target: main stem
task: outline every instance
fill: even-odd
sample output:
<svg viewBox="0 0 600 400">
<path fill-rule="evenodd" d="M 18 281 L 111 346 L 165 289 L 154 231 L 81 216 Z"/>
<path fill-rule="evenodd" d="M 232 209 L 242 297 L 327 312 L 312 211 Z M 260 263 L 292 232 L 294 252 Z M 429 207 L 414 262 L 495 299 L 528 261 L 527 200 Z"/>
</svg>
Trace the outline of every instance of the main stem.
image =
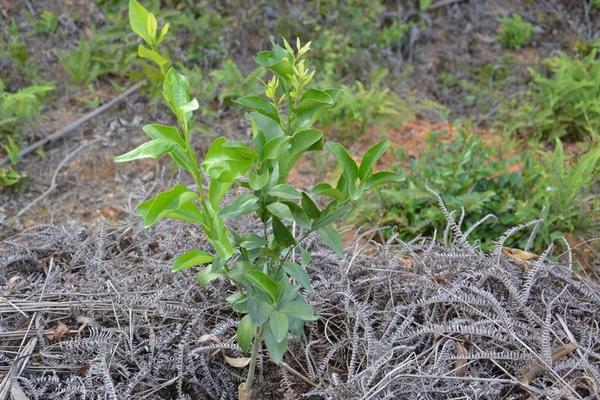
<svg viewBox="0 0 600 400">
<path fill-rule="evenodd" d="M 251 356 L 247 378 L 245 382 L 239 386 L 239 390 L 238 394 L 240 400 L 252 400 L 252 385 L 254 378 L 257 360 L 258 350 L 262 342 L 262 327 L 259 327 L 253 341 Z"/>
</svg>

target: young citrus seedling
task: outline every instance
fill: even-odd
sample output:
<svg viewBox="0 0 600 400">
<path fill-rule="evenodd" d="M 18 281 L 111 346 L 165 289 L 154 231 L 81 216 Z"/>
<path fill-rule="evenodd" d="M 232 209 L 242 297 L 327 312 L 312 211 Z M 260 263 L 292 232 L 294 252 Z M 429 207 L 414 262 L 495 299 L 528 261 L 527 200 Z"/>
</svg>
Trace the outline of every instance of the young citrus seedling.
<svg viewBox="0 0 600 400">
<path fill-rule="evenodd" d="M 319 111 L 332 107 L 338 94 L 336 89 L 317 89 L 310 86 L 315 73 L 307 68 L 306 55 L 310 49 L 310 43 L 303 45 L 298 40 L 294 49 L 285 39 L 283 47 L 272 41 L 272 50 L 261 52 L 256 56 L 257 63 L 271 72 L 271 78 L 265 84 L 265 96 L 242 96 L 234 102 L 249 111 L 246 115 L 252 129 L 252 140 L 250 144 L 221 137 L 216 138 L 200 161 L 192 148 L 189 125 L 192 121 L 192 113 L 199 107 L 198 102 L 190 97 L 188 79 L 170 67 L 168 59 L 159 53 L 159 45 L 167 33 L 168 23 L 158 32 L 156 17 L 135 0 L 129 2 L 129 15 L 131 27 L 150 48 L 140 44 L 138 54 L 156 63 L 163 74 L 163 98 L 176 118 L 177 126 L 154 124 L 144 126 L 143 131 L 152 139 L 131 151 L 115 158 L 116 162 L 168 156 L 194 179 L 195 188 L 179 184 L 138 205 L 137 210 L 148 227 L 167 217 L 196 224 L 203 230 L 214 251 L 190 250 L 176 259 L 171 270 L 175 272 L 198 266 L 204 266 L 196 275 L 198 283 L 204 286 L 216 279 L 228 279 L 236 290 L 227 300 L 241 316 L 236 337 L 242 349 L 251 349 L 251 359 L 246 382 L 240 386 L 240 398 L 250 398 L 258 350 L 265 344 L 271 359 L 277 363 L 281 362 L 288 347 L 288 335 L 302 336 L 304 322 L 318 319 L 300 290 L 311 290 L 310 278 L 306 270 L 311 258 L 302 245 L 305 239 L 315 232 L 336 252 L 343 252 L 342 239 L 333 224 L 346 216 L 353 201 L 357 200 L 368 190 L 382 183 L 399 180 L 399 176 L 390 172 L 373 172 L 373 168 L 388 146 L 388 140 L 383 140 L 366 151 L 360 164 L 356 164 L 345 148 L 337 143 L 325 142 L 323 133 L 313 127 Z M 310 194 L 288 184 L 288 175 L 301 156 L 308 151 L 320 151 L 326 148 L 332 152 L 343 170 L 335 186 L 325 183 L 315 186 Z M 263 226 L 257 233 L 240 233 L 226 226 L 224 221 L 249 214 L 255 215 Z M 235 185 L 246 190 L 226 206 L 222 206 L 222 199 Z M 323 196 L 328 202 L 322 209 L 318 206 L 313 196 Z M 296 250 L 303 255 L 300 262 L 293 257 Z"/>
</svg>

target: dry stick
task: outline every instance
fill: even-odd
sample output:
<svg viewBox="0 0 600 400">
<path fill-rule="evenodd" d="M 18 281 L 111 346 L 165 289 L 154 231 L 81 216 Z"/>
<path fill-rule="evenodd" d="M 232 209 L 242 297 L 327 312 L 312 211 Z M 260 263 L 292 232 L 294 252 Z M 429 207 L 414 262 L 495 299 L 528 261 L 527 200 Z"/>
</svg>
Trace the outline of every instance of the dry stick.
<svg viewBox="0 0 600 400">
<path fill-rule="evenodd" d="M 443 7 L 448 5 L 452 5 L 452 4 L 461 2 L 467 0 L 443 0 L 438 3 L 430 5 L 430 6 L 426 9 L 431 10 Z"/>
<path fill-rule="evenodd" d="M 84 123 L 108 110 L 114 105 L 120 102 L 141 88 L 146 83 L 140 82 L 130 87 L 124 92 L 107 103 L 88 113 L 79 119 L 50 135 L 26 147 L 19 152 L 19 159 L 48 143 L 55 141 L 71 133 Z M 0 166 L 3 166 L 9 163 L 9 158 L 0 160 Z"/>
<path fill-rule="evenodd" d="M 54 190 L 57 186 L 57 181 L 58 174 L 65 164 L 69 161 L 79 152 L 85 148 L 101 140 L 97 138 L 91 141 L 84 143 L 78 147 L 64 158 L 55 170 L 51 180 L 51 184 L 46 191 L 36 198 L 16 214 L 16 217 L 19 217 L 25 213 Z"/>
</svg>

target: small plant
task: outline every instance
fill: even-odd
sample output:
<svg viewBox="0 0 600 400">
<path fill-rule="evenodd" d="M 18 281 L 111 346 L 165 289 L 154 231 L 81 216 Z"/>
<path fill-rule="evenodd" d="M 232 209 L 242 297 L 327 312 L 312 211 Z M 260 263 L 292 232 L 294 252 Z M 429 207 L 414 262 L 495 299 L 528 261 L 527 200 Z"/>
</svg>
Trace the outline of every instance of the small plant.
<svg viewBox="0 0 600 400">
<path fill-rule="evenodd" d="M 39 18 L 34 23 L 34 28 L 37 33 L 51 35 L 55 33 L 58 27 L 59 22 L 58 18 L 52 11 L 48 10 L 44 10 L 41 14 Z"/>
<path fill-rule="evenodd" d="M 554 153 L 549 157 L 534 157 L 527 153 L 522 156 L 506 157 L 504 148 L 484 144 L 475 134 L 466 129 L 461 129 L 458 136 L 453 140 L 435 133 L 430 136 L 426 147 L 417 160 L 401 170 L 408 179 L 404 182 L 379 191 L 380 200 L 369 204 L 383 204 L 385 207 L 362 205 L 363 218 L 368 218 L 378 225 L 387 225 L 396 227 L 402 239 L 411 239 L 418 235 L 433 236 L 436 231 L 439 239 L 446 224 L 446 217 L 427 188 L 429 187 L 441 195 L 448 209 L 454 213 L 455 220 L 460 222 L 465 229 L 492 213 L 496 218 L 488 217 L 483 226 L 470 233 L 469 239 L 481 244 L 486 251 L 494 248 L 494 241 L 509 228 L 541 218 L 545 220 L 532 246 L 533 251 L 540 253 L 553 241 L 568 233 L 584 233 L 589 229 L 593 214 L 599 205 L 586 197 L 598 176 L 594 171 L 600 163 L 600 145 L 576 161 L 567 158 L 562 151 L 562 145 L 558 141 Z M 528 237 L 527 233 L 517 233 L 507 242 L 508 246 L 526 247 Z"/>
<path fill-rule="evenodd" d="M 402 41 L 410 31 L 411 27 L 410 23 L 400 23 L 396 21 L 389 25 L 384 27 L 379 31 L 377 39 L 377 44 L 381 47 L 399 47 Z"/>
<path fill-rule="evenodd" d="M 16 165 L 19 160 L 18 152 L 19 154 L 20 131 L 23 125 L 35 119 L 38 115 L 43 105 L 43 99 L 50 91 L 54 90 L 54 86 L 48 85 L 44 85 L 28 86 L 13 93 L 5 91 L 4 84 L 0 80 L 0 145 L 4 150 L 12 165 Z M 0 187 L 12 186 L 26 175 L 14 171 L 12 167 L 8 167 L 0 169 Z"/>
<path fill-rule="evenodd" d="M 103 28 L 91 34 L 89 38 L 83 38 L 78 41 L 77 48 L 71 51 L 63 51 L 59 52 L 59 57 L 62 65 L 74 83 L 80 85 L 88 85 L 105 76 L 122 76 L 128 68 L 127 67 L 133 60 L 132 52 L 122 48 L 120 41 L 123 35 L 121 29 L 115 28 Z M 142 55 L 148 57 L 154 54 L 149 50 Z"/>
<path fill-rule="evenodd" d="M 514 132 L 521 132 L 529 134 L 535 139 L 551 142 L 556 138 L 576 140 L 591 138 L 597 141 L 600 136 L 600 61 L 597 56 L 597 50 L 593 49 L 585 58 L 575 59 L 563 54 L 557 56 L 546 61 L 546 65 L 551 72 L 550 76 L 530 68 L 533 81 L 530 90 L 514 109 L 507 109 L 507 130 Z"/>
<path fill-rule="evenodd" d="M 273 74 L 265 85 L 264 96 L 242 96 L 234 102 L 248 110 L 247 118 L 252 126 L 252 145 L 222 137 L 215 139 L 200 162 L 193 150 L 190 134 L 191 114 L 200 107 L 197 100 L 189 97 L 189 80 L 171 68 L 164 73 L 163 98 L 177 119 L 177 126 L 150 124 L 142 128 L 152 140 L 129 152 L 115 158 L 116 163 L 166 155 L 194 178 L 195 188 L 179 184 L 138 205 L 137 210 L 148 227 L 167 217 L 197 224 L 205 234 L 213 250 L 194 249 L 178 257 L 171 268 L 175 272 L 202 265 L 206 265 L 195 277 L 203 287 L 215 279 L 224 278 L 230 281 L 237 291 L 227 298 L 235 311 L 243 315 L 238 326 L 236 338 L 242 349 L 251 348 L 251 358 L 247 380 L 239 389 L 241 400 L 250 398 L 258 351 L 264 342 L 272 360 L 279 363 L 287 350 L 289 333 L 302 336 L 304 322 L 319 319 L 303 298 L 300 289 L 310 290 L 310 278 L 305 268 L 310 262 L 310 256 L 302 246 L 305 239 L 313 233 L 318 233 L 329 246 L 339 252 L 343 251 L 341 238 L 333 224 L 346 216 L 352 202 L 358 200 L 364 192 L 383 183 L 398 180 L 398 175 L 388 172 L 373 172 L 373 167 L 389 145 L 385 139 L 366 152 L 360 165 L 356 164 L 342 145 L 325 141 L 322 132 L 312 128 L 318 111 L 333 106 L 338 93 L 335 89 L 323 90 L 309 87 L 315 73 L 306 68 L 305 56 L 310 49 L 310 43 L 302 45 L 298 39 L 295 50 L 284 40 L 284 48 L 273 41 L 271 51 L 260 52 L 256 57 L 257 63 Z M 319 151 L 325 147 L 331 151 L 342 166 L 343 171 L 335 186 L 325 183 L 317 185 L 311 194 L 297 190 L 287 182 L 288 174 L 298 159 L 307 151 Z M 163 36 L 158 34 L 156 18 L 135 0 L 129 0 L 129 15 L 131 27 L 154 52 Z M 260 233 L 242 233 L 226 227 L 225 220 L 249 214 L 254 214 L 264 227 Z M 226 206 L 222 208 L 221 201 L 235 184 L 246 190 Z M 316 194 L 331 200 L 321 209 L 314 200 Z M 294 256 L 298 253 L 303 254 L 300 260 Z"/>
<path fill-rule="evenodd" d="M 503 17 L 500 21 L 501 24 L 499 38 L 500 42 L 506 47 L 512 49 L 517 49 L 525 46 L 529 42 L 533 29 L 533 25 L 525 20 L 519 15 L 514 14 L 510 16 Z"/>
</svg>

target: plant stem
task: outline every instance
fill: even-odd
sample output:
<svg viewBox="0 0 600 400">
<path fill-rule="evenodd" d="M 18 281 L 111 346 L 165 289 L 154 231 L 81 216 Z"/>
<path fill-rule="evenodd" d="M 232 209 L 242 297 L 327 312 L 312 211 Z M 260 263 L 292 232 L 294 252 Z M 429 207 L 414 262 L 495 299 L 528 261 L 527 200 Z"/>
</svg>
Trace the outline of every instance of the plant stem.
<svg viewBox="0 0 600 400">
<path fill-rule="evenodd" d="M 245 382 L 238 387 L 239 392 L 238 394 L 240 400 L 250 400 L 252 397 L 252 385 L 254 378 L 257 360 L 258 350 L 262 342 L 262 338 L 263 334 L 262 327 L 259 327 L 253 341 L 251 356 L 247 378 Z"/>
</svg>

